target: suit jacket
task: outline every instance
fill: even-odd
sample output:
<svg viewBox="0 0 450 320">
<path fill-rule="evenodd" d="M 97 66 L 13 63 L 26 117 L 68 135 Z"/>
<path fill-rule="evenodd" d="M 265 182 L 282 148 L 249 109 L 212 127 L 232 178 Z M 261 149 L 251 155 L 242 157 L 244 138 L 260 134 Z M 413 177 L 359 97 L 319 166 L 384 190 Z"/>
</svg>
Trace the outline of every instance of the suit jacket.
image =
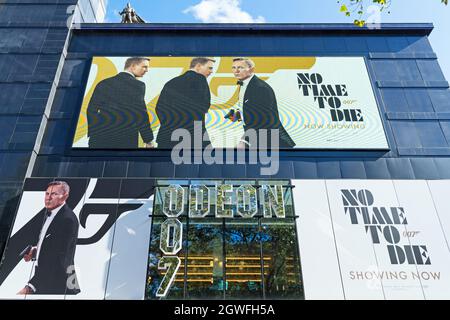
<svg viewBox="0 0 450 320">
<path fill-rule="evenodd" d="M 78 234 L 79 223 L 77 218 L 71 209 L 65 204 L 58 212 L 51 223 L 45 235 L 41 247 L 34 275 L 29 282 L 36 288 L 36 294 L 76 294 L 81 291 L 78 289 L 68 288 L 67 283 L 74 284 L 76 280 L 76 276 L 74 267 L 74 258 Z"/>
<path fill-rule="evenodd" d="M 285 129 L 280 120 L 275 93 L 269 84 L 255 76 L 249 81 L 249 82 L 244 95 L 243 108 L 242 108 L 244 119 L 244 130 L 253 129 L 257 130 L 262 129 L 279 129 L 279 142 L 280 148 L 293 148 L 295 143 Z M 268 132 L 268 140 L 267 144 L 270 149 L 270 132 Z"/>
<path fill-rule="evenodd" d="M 210 107 L 210 93 L 207 81 L 204 76 L 193 71 L 189 70 L 184 74 L 172 79 L 166 83 L 162 90 L 156 106 L 156 112 L 161 125 L 157 136 L 158 148 L 173 148 L 178 142 L 171 142 L 171 133 L 176 129 L 181 128 L 188 130 L 193 138 L 194 130 L 194 121 L 202 121 L 202 134 L 206 133 L 205 124 L 205 115 L 208 111 Z M 203 142 L 203 148 L 210 143 L 208 137 L 207 142 Z"/>
<path fill-rule="evenodd" d="M 113 77 L 105 79 L 98 83 L 94 91 L 88 106 L 87 111 L 89 146 L 91 148 L 110 148 L 115 149 L 138 148 L 138 133 L 140 133 L 144 142 L 149 144 L 153 139 L 153 134 L 150 127 L 149 119 L 144 99 L 145 91 L 145 84 L 126 72 L 122 72 Z"/>
</svg>

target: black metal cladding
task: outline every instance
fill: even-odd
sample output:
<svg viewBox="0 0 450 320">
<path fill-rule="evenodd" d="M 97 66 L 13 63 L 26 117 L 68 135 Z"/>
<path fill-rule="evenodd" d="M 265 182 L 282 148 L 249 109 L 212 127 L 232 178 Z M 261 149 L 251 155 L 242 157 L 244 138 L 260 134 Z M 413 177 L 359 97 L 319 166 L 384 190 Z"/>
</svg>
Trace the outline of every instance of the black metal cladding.
<svg viewBox="0 0 450 320">
<path fill-rule="evenodd" d="M 173 165 L 170 160 L 170 152 L 153 150 L 125 151 L 91 150 L 87 151 L 71 150 L 70 146 L 92 57 L 97 56 L 150 55 L 194 56 L 199 55 L 364 56 L 367 60 L 369 74 L 372 82 L 390 147 L 390 152 L 379 151 L 299 150 L 281 152 L 279 173 L 271 178 L 337 179 L 341 178 L 376 179 L 434 179 L 450 177 L 450 124 L 448 115 L 450 111 L 448 86 L 426 36 L 432 31 L 432 24 L 389 24 L 376 31 L 358 28 L 350 25 L 306 25 L 284 24 L 261 25 L 173 24 L 153 24 L 134 26 L 115 24 L 86 24 L 74 29 L 65 65 L 40 153 L 32 176 L 51 176 L 58 175 L 71 176 L 88 175 L 98 177 L 120 176 L 135 177 L 206 177 L 210 178 L 237 177 L 260 178 L 260 165 Z"/>
<path fill-rule="evenodd" d="M 378 151 L 300 150 L 280 153 L 280 171 L 270 178 L 330 179 L 450 179 L 450 90 L 427 38 L 433 28 L 431 24 L 388 24 L 375 31 L 350 25 L 308 24 L 236 24 L 146 24 L 137 26 L 114 24 L 87 24 L 76 27 L 73 31 L 62 73 L 40 147 L 32 173 L 34 177 L 64 176 L 117 177 L 204 178 L 266 178 L 260 175 L 260 165 L 173 165 L 170 159 L 170 152 L 141 150 L 130 152 L 92 150 L 75 152 L 70 148 L 92 58 L 96 56 L 151 55 L 195 56 L 199 55 L 310 56 L 365 56 L 390 148 L 389 152 Z M 16 204 L 11 202 L 19 192 L 37 135 L 37 128 L 43 113 L 62 47 L 55 47 L 59 42 L 45 40 L 48 26 L 57 26 L 52 37 L 60 31 L 65 22 L 56 21 L 30 27 L 0 23 L 1 44 L 0 49 L 0 100 L 2 107 L 0 118 L 0 172 L 2 200 L 0 206 L 1 212 L 14 212 Z M 27 83 L 26 73 L 11 77 L 11 64 L 22 66 L 23 59 L 33 61 L 35 52 L 38 56 L 36 70 L 41 73 Z M 14 34 L 19 31 L 26 38 L 19 47 Z M 4 226 L 5 233 L 9 228 L 9 224 Z"/>
</svg>

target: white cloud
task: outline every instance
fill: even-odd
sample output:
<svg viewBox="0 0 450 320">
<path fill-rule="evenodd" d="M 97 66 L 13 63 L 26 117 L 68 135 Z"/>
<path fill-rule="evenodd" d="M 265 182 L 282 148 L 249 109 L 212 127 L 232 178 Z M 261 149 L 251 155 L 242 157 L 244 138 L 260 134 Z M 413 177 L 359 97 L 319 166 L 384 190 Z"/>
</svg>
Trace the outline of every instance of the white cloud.
<svg viewBox="0 0 450 320">
<path fill-rule="evenodd" d="M 191 13 L 197 19 L 205 23 L 265 23 L 265 18 L 261 16 L 254 18 L 248 12 L 244 11 L 240 8 L 240 0 L 202 0 L 201 2 L 184 10 L 183 13 Z"/>
</svg>

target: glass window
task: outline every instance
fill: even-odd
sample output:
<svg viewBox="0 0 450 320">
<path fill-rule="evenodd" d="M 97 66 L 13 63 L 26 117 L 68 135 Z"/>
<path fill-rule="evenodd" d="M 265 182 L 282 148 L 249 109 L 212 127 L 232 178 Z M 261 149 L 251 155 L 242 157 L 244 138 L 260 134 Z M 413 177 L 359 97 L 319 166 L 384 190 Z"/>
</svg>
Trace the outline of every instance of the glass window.
<svg viewBox="0 0 450 320">
<path fill-rule="evenodd" d="M 260 181 L 248 180 L 242 181 L 194 180 L 190 181 L 191 185 L 205 185 L 210 187 L 221 183 L 232 184 L 234 192 L 232 199 L 234 205 L 239 198 L 237 192 L 239 186 L 251 184 L 258 190 L 263 184 L 284 186 L 282 190 L 284 202 L 285 217 L 273 215 L 269 218 L 264 218 L 259 192 L 257 210 L 253 217 L 237 214 L 235 204 L 232 217 L 218 218 L 215 214 L 215 204 L 217 200 L 212 187 L 210 198 L 204 196 L 206 189 L 198 193 L 196 199 L 194 193 L 189 194 L 189 180 L 161 180 L 156 188 L 149 256 L 147 287 L 146 295 L 150 299 L 165 299 L 156 293 L 164 286 L 165 277 L 170 270 L 157 269 L 165 255 L 171 261 L 180 263 L 175 278 L 167 293 L 166 299 L 303 299 L 304 297 L 291 187 L 288 181 Z M 209 213 L 192 217 L 188 214 L 192 199 L 203 200 L 203 206 L 194 207 L 200 212 L 209 205 Z M 182 231 L 182 247 L 175 256 L 169 252 L 181 234 L 175 230 L 177 225 Z M 166 247 L 161 248 L 161 242 L 166 243 Z M 179 187 L 169 186 L 177 183 Z M 164 248 L 169 254 L 163 254 Z M 165 223 L 166 231 L 162 230 Z"/>
<path fill-rule="evenodd" d="M 295 219 L 289 218 L 284 219 L 262 219 L 261 224 L 261 232 L 262 254 L 264 258 L 264 284 L 265 298 L 270 299 L 304 299 L 301 273 L 295 224 Z"/>
<path fill-rule="evenodd" d="M 226 275 L 226 290 L 225 299 L 259 299 L 263 297 L 262 290 L 262 276 L 261 249 L 258 223 L 258 219 L 238 219 L 225 221 L 225 233 Z"/>
<path fill-rule="evenodd" d="M 191 219 L 188 226 L 187 257 L 187 298 L 193 299 L 197 298 L 202 299 L 223 299 L 223 285 L 224 269 L 222 231 L 222 221 L 219 219 Z"/>
<path fill-rule="evenodd" d="M 169 287 L 166 299 L 184 299 L 184 283 L 186 268 L 186 264 L 185 253 L 186 243 L 182 243 L 181 250 L 175 255 L 164 255 L 161 249 L 161 244 L 164 240 L 164 232 L 161 238 L 161 225 L 168 219 L 164 217 L 153 217 L 152 230 L 149 249 L 149 254 L 147 280 L 147 290 L 146 295 L 154 299 L 158 299 L 157 292 L 165 289 L 167 281 L 166 276 L 170 276 L 170 272 L 172 272 L 172 268 L 178 268 L 173 284 Z M 160 263 L 163 256 L 167 256 L 171 257 L 175 256 L 180 259 L 179 267 L 172 261 L 168 261 L 170 265 L 168 265 L 166 269 L 159 269 L 158 266 Z M 176 236 L 173 228 L 169 228 L 169 234 L 167 238 L 169 245 L 174 245 Z M 177 218 L 182 223 L 183 235 L 186 233 L 186 218 Z"/>
</svg>

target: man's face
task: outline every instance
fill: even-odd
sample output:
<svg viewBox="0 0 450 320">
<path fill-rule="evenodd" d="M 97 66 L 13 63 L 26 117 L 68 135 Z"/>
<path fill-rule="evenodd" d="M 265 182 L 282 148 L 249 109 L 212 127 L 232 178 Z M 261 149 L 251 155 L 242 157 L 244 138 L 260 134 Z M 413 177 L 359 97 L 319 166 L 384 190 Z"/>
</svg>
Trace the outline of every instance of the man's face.
<svg viewBox="0 0 450 320">
<path fill-rule="evenodd" d="M 149 66 L 149 61 L 147 60 L 143 60 L 138 64 L 134 64 L 131 66 L 129 71 L 134 74 L 135 77 L 142 77 L 148 72 Z"/>
<path fill-rule="evenodd" d="M 48 210 L 52 210 L 58 207 L 64 203 L 68 197 L 68 194 L 65 193 L 63 187 L 59 185 L 54 185 L 48 187 L 45 194 L 45 206 Z"/>
<path fill-rule="evenodd" d="M 199 64 L 195 67 L 196 72 L 200 74 L 201 74 L 207 78 L 208 76 L 212 74 L 213 70 L 213 65 L 215 64 L 211 61 L 208 61 L 207 63 L 203 65 Z"/>
<path fill-rule="evenodd" d="M 232 65 L 232 71 L 235 77 L 239 80 L 245 80 L 250 77 L 251 77 L 254 71 L 254 68 L 250 68 L 245 61 L 234 61 Z"/>
</svg>

